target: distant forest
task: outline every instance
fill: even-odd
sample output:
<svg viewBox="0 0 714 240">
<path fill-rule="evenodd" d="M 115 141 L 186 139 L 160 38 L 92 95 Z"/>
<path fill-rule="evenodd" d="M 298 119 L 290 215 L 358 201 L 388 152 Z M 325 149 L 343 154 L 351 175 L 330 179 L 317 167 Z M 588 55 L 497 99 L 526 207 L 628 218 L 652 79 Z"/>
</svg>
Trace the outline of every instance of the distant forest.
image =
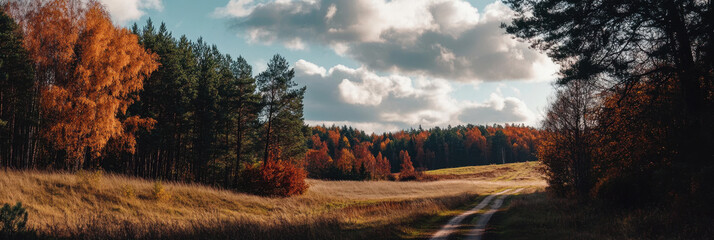
<svg viewBox="0 0 714 240">
<path fill-rule="evenodd" d="M 355 179 L 370 177 L 379 178 L 380 161 L 386 158 L 390 172 L 397 172 L 401 170 L 403 161 L 403 150 L 416 169 L 434 169 L 478 165 L 532 161 L 537 160 L 535 154 L 539 145 L 541 131 L 534 128 L 521 125 L 506 125 L 480 126 L 468 125 L 444 128 L 437 127 L 426 130 L 421 128 L 391 133 L 375 134 L 366 134 L 362 131 L 345 126 L 341 127 L 333 127 L 317 126 L 312 128 L 312 136 L 308 141 L 308 146 L 311 150 L 306 161 L 310 174 L 314 177 L 322 178 Z"/>
</svg>

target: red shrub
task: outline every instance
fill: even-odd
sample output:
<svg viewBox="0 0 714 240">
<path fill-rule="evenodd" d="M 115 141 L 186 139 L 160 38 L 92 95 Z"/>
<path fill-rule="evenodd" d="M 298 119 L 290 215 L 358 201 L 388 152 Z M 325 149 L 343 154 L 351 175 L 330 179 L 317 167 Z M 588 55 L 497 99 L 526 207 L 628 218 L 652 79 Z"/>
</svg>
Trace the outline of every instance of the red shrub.
<svg viewBox="0 0 714 240">
<path fill-rule="evenodd" d="M 305 180 L 307 173 L 296 165 L 287 161 L 271 160 L 264 164 L 246 164 L 244 169 L 239 177 L 241 190 L 257 195 L 286 197 L 301 194 L 307 190 L 308 186 Z"/>
</svg>

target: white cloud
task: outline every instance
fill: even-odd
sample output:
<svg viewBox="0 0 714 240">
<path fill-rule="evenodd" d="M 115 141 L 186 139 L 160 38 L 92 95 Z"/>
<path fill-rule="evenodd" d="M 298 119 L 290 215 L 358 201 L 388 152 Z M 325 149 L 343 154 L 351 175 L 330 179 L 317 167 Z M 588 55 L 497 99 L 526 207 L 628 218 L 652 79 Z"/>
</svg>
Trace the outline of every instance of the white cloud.
<svg viewBox="0 0 714 240">
<path fill-rule="evenodd" d="M 218 8 L 214 11 L 214 15 L 219 17 L 230 16 L 239 17 L 243 17 L 249 15 L 253 10 L 257 6 L 248 6 L 253 3 L 253 0 L 230 0 L 228 4 L 224 7 Z"/>
<path fill-rule="evenodd" d="M 163 9 L 162 0 L 99 0 L 106 8 L 111 15 L 113 21 L 119 24 L 123 24 L 133 20 L 137 20 L 146 14 L 145 10 L 153 9 L 161 11 Z"/>
<path fill-rule="evenodd" d="M 299 38 L 294 38 L 294 39 L 286 41 L 285 42 L 284 44 L 286 48 L 293 50 L 302 50 L 306 49 L 306 46 L 304 42 Z"/>
<path fill-rule="evenodd" d="M 505 97 L 498 93 L 492 93 L 488 101 L 481 103 L 475 103 L 470 106 L 464 107 L 458 119 L 463 122 L 477 122 L 481 124 L 506 123 L 524 123 L 532 126 L 537 124 L 537 119 L 536 114 L 529 110 L 525 103 L 520 99 L 513 97 Z"/>
<path fill-rule="evenodd" d="M 352 68 L 340 65 L 335 66 L 326 71 L 325 68 L 301 59 L 295 64 L 296 80 L 299 84 L 308 86 L 305 98 L 305 115 L 308 123 L 345 124 L 371 131 L 382 132 L 419 126 L 428 127 L 463 124 L 520 123 L 535 124 L 535 114 L 531 112 L 523 101 L 517 98 L 503 95 L 499 89 L 482 102 L 457 100 L 451 95 L 454 90 L 447 80 L 422 77 L 411 78 L 395 74 L 384 76 L 376 74 L 364 67 Z"/>
<path fill-rule="evenodd" d="M 309 75 L 316 75 L 325 76 L 326 72 L 326 69 L 313 63 L 301 59 L 296 62 L 295 66 L 295 70 L 298 72 Z"/>
<path fill-rule="evenodd" d="M 325 16 L 325 19 L 328 21 L 330 21 L 334 16 L 337 10 L 336 6 L 335 4 L 331 4 L 328 8 L 327 12 Z"/>
<path fill-rule="evenodd" d="M 501 23 L 510 21 L 515 13 L 501 2 L 490 3 L 480 12 L 465 0 L 306 0 L 256 2 L 243 0 L 231 0 L 226 6 L 215 9 L 219 16 L 231 18 L 233 28 L 244 35 L 250 42 L 267 44 L 280 43 L 291 49 L 302 49 L 308 44 L 320 44 L 331 48 L 339 55 L 353 58 L 370 69 L 411 76 L 422 76 L 466 82 L 517 80 L 541 81 L 554 79 L 558 68 L 548 57 L 529 48 L 528 44 L 513 39 L 500 27 Z"/>
</svg>

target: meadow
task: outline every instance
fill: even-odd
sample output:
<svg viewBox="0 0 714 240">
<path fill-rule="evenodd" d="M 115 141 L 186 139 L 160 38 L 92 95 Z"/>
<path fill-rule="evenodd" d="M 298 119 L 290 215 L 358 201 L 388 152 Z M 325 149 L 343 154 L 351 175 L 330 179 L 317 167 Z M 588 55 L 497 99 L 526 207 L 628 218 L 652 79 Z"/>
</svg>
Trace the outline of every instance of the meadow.
<svg viewBox="0 0 714 240">
<path fill-rule="evenodd" d="M 309 179 L 310 188 L 304 195 L 287 198 L 271 198 L 239 193 L 200 185 L 151 181 L 111 174 L 45 172 L 0 170 L 0 203 L 22 202 L 27 208 L 29 215 L 28 226 L 40 238 L 121 239 L 164 239 L 183 238 L 187 239 L 257 238 L 283 239 L 287 236 L 293 239 L 361 239 L 373 237 L 392 239 L 409 238 L 425 238 L 435 229 L 425 228 L 424 222 L 433 222 L 436 227 L 441 220 L 458 213 L 458 210 L 476 201 L 480 196 L 505 188 L 520 186 L 542 189 L 546 183 L 538 175 L 535 162 L 493 166 L 471 167 L 467 171 L 463 169 L 441 170 L 429 173 L 448 177 L 448 179 L 421 182 L 365 181 L 326 181 Z"/>
</svg>

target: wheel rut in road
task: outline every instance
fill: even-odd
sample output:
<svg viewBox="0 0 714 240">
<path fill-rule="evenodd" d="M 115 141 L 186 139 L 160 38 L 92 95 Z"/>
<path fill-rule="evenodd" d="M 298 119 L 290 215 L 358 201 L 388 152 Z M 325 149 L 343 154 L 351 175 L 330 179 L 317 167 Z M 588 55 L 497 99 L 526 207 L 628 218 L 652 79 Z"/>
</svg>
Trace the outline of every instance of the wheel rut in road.
<svg viewBox="0 0 714 240">
<path fill-rule="evenodd" d="M 490 195 L 485 198 L 475 207 L 450 219 L 439 231 L 432 235 L 431 240 L 444 240 L 449 238 L 454 232 L 463 227 L 462 221 L 469 217 L 476 214 L 489 204 L 496 197 L 501 196 L 491 205 L 491 210 L 482 216 L 479 220 L 480 223 L 489 212 L 491 212 L 483 224 L 479 232 L 479 224 L 466 236 L 470 239 L 471 236 L 478 237 L 474 239 L 479 239 L 482 234 L 489 219 L 502 204 L 504 199 L 508 195 L 503 195 L 512 191 L 514 189 L 507 189 L 500 192 Z M 514 191 L 514 193 L 520 192 L 523 188 Z"/>
</svg>

